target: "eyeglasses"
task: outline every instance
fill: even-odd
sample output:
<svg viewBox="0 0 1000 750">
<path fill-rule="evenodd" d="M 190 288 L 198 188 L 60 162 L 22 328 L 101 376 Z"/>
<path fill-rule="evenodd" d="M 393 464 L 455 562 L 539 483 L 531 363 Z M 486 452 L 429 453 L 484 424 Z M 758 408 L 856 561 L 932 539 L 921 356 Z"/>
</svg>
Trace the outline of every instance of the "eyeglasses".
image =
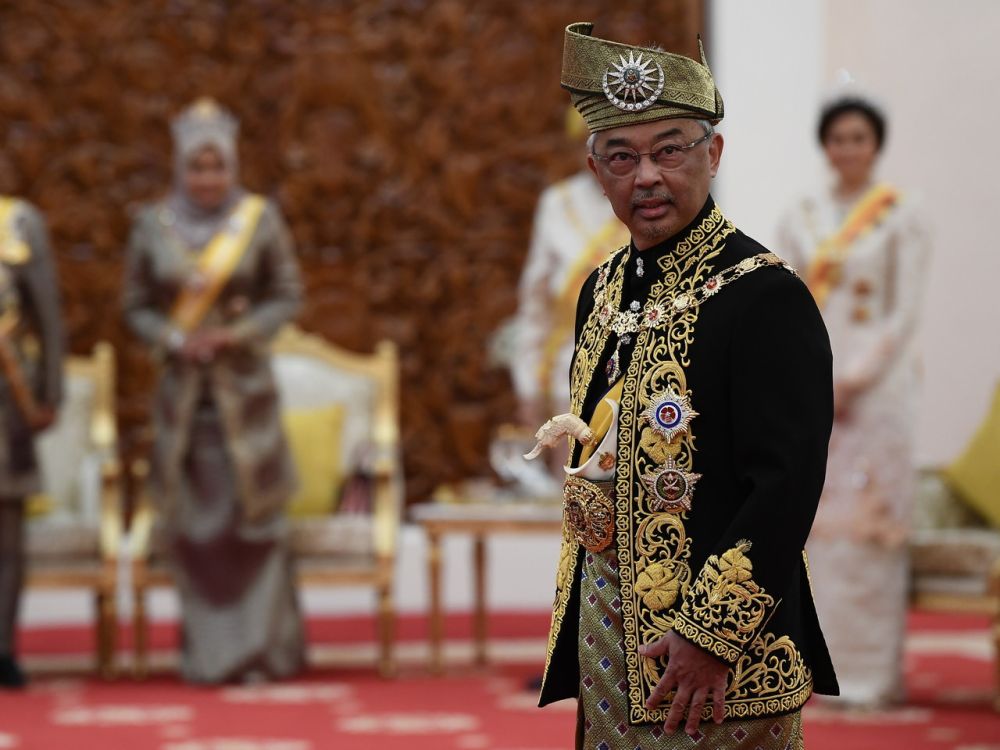
<svg viewBox="0 0 1000 750">
<path fill-rule="evenodd" d="M 683 165 L 690 150 L 711 138 L 715 131 L 711 130 L 700 138 L 687 144 L 666 144 L 650 152 L 640 152 L 627 148 L 616 148 L 605 154 L 591 153 L 592 157 L 605 164 L 609 172 L 616 176 L 628 176 L 632 174 L 638 169 L 642 156 L 648 156 L 655 166 L 664 171 L 676 170 Z"/>
</svg>

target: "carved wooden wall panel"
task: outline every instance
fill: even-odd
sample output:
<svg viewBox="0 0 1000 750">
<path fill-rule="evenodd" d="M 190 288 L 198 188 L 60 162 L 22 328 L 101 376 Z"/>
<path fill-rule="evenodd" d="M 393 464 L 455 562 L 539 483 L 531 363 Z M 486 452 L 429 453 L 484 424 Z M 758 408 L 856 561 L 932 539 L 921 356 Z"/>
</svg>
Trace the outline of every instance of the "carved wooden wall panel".
<svg viewBox="0 0 1000 750">
<path fill-rule="evenodd" d="M 310 294 L 301 325 L 351 349 L 368 350 L 383 336 L 397 341 L 402 352 L 404 449 L 410 500 L 422 500 L 437 483 L 488 471 L 486 446 L 492 429 L 515 411 L 508 376 L 487 364 L 487 340 L 513 308 L 536 197 L 547 183 L 581 168 L 581 154 L 563 138 L 563 120 L 568 98 L 558 85 L 563 27 L 573 20 L 594 20 L 601 35 L 693 53 L 702 18 L 701 0 L 548 0 L 438 0 L 390 0 L 334 3 L 321 0 L 154 0 L 0 2 L 0 191 L 24 195 L 44 209 L 55 244 L 72 350 L 83 351 L 102 338 L 119 348 L 121 418 L 126 450 L 132 453 L 145 426 L 154 369 L 121 326 L 118 305 L 122 255 L 132 209 L 162 193 L 172 180 L 168 118 L 198 95 L 212 95 L 234 110 L 241 120 L 242 177 L 247 185 L 279 200 L 295 236 Z"/>
</svg>

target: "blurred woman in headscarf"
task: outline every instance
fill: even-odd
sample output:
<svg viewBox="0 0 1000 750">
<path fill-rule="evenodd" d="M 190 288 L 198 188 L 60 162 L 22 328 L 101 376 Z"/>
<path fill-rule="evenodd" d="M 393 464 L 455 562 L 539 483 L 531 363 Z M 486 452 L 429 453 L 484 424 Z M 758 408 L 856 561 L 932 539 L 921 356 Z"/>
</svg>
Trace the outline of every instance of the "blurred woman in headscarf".
<svg viewBox="0 0 1000 750">
<path fill-rule="evenodd" d="M 854 706 L 874 707 L 902 699 L 902 651 L 908 590 L 907 532 L 914 491 L 913 446 L 919 393 L 916 331 L 929 260 L 929 246 L 916 200 L 876 177 L 876 165 L 887 135 L 883 109 L 852 82 L 845 81 L 822 108 L 817 135 L 831 168 L 832 184 L 794 204 L 780 227 L 777 252 L 800 271 L 823 314 L 834 353 L 834 421 L 825 487 L 807 548 L 817 609 L 839 679 L 842 701 Z"/>
<path fill-rule="evenodd" d="M 55 262 L 44 218 L 36 207 L 21 198 L 0 195 L 0 689 L 17 689 L 25 686 L 26 678 L 16 658 L 16 626 L 25 574 L 26 512 L 29 497 L 42 491 L 40 468 L 35 448 L 35 437 L 54 423 L 63 392 L 64 337 Z"/>
<path fill-rule="evenodd" d="M 151 489 L 158 512 L 160 538 L 169 556 L 181 600 L 183 639 L 182 674 L 191 682 L 212 683 L 288 677 L 304 664 L 304 638 L 286 537 L 285 507 L 295 489 L 295 476 L 280 419 L 278 398 L 269 357 L 269 340 L 299 311 L 303 288 L 289 233 L 276 205 L 240 187 L 237 164 L 237 121 L 213 101 L 201 99 L 174 119 L 175 182 L 171 195 L 137 214 L 129 242 L 123 303 L 127 323 L 152 351 L 161 368 L 153 409 L 154 441 Z"/>
</svg>

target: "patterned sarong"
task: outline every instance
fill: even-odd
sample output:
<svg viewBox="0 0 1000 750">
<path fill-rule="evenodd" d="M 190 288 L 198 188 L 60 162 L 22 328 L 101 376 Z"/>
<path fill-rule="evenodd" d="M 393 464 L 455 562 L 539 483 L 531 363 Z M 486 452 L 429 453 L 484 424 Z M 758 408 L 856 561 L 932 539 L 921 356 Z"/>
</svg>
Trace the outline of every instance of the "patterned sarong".
<svg viewBox="0 0 1000 750">
<path fill-rule="evenodd" d="M 775 750 L 804 750 L 804 745 L 800 712 L 774 718 L 726 722 L 721 725 L 704 722 L 694 739 L 683 732 L 683 727 L 672 735 L 667 735 L 660 724 L 629 725 L 627 715 L 627 683 L 624 664 L 623 631 L 619 585 L 617 551 L 613 545 L 599 553 L 585 553 L 581 576 L 579 660 L 581 679 L 577 750 Z"/>
</svg>

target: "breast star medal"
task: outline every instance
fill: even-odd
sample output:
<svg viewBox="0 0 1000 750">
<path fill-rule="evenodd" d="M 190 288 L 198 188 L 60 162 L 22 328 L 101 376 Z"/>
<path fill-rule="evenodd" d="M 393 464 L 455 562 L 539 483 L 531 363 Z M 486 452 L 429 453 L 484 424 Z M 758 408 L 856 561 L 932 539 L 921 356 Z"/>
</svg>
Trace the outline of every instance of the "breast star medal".
<svg viewBox="0 0 1000 750">
<path fill-rule="evenodd" d="M 680 513 L 691 509 L 694 487 L 702 475 L 680 469 L 672 457 L 662 466 L 642 476 L 642 480 L 651 494 L 650 503 L 651 509 L 658 512 Z"/>
<path fill-rule="evenodd" d="M 651 428 L 669 442 L 678 435 L 688 432 L 691 422 L 699 414 L 691 406 L 689 395 L 678 394 L 672 387 L 654 396 L 650 405 L 642 414 L 642 419 L 649 424 Z"/>
</svg>

